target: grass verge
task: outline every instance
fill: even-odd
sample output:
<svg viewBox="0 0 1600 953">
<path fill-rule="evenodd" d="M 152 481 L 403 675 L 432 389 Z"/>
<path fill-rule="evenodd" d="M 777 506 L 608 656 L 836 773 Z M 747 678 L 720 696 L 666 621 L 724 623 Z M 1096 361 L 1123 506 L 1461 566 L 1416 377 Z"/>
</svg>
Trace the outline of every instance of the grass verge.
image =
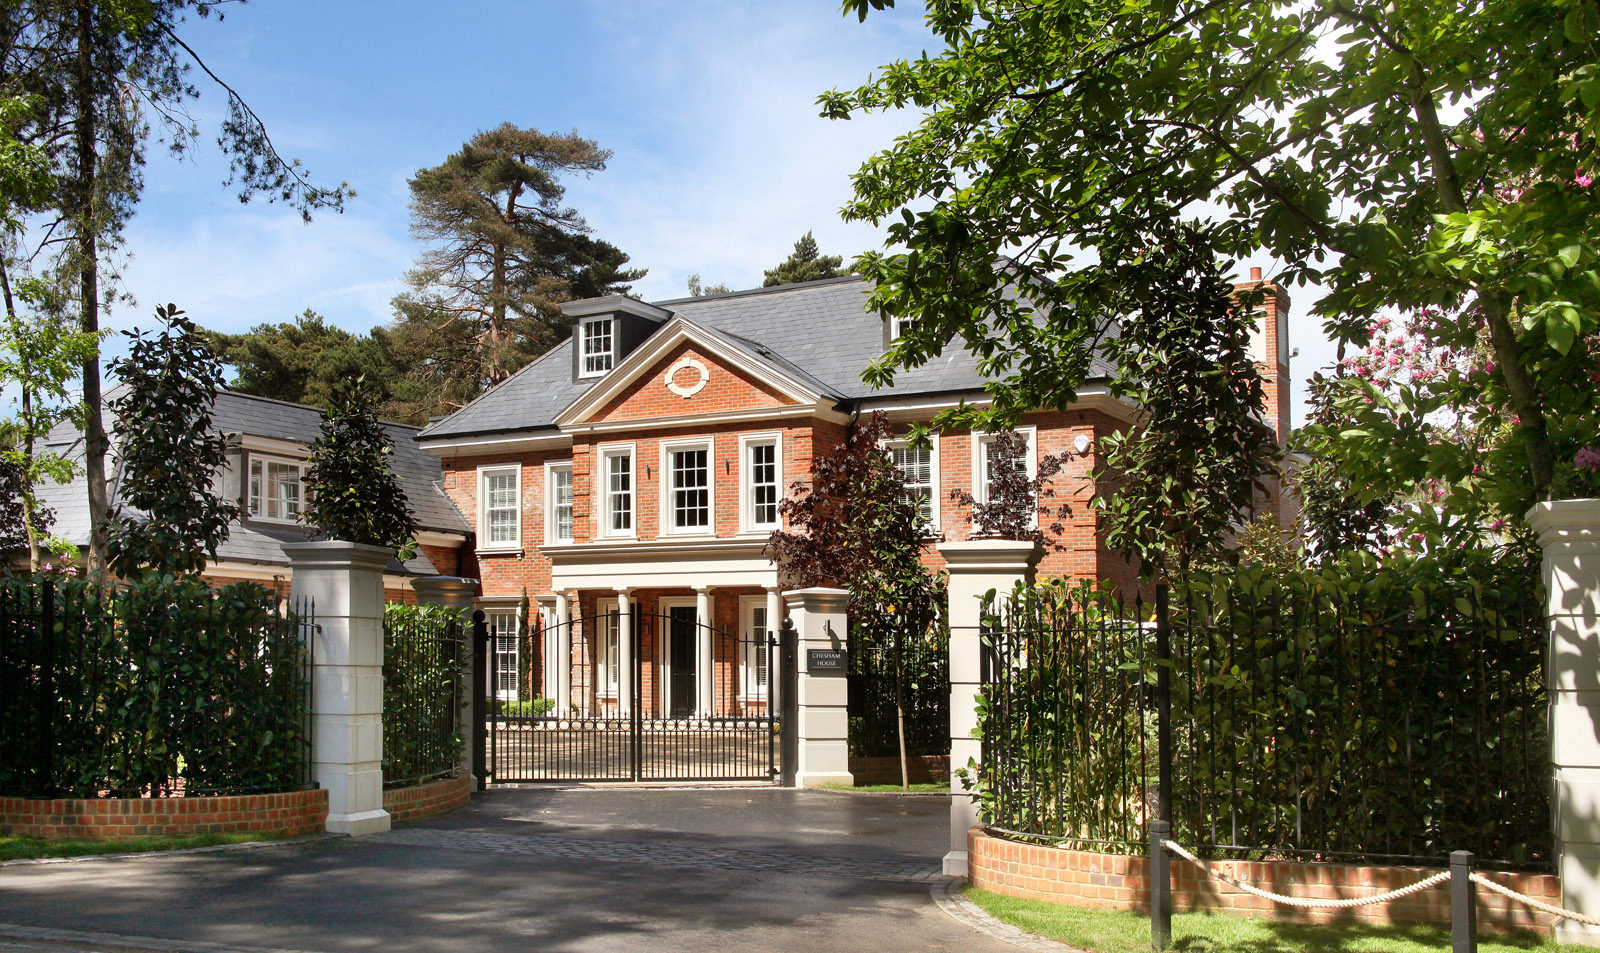
<svg viewBox="0 0 1600 953">
<path fill-rule="evenodd" d="M 869 793 L 949 793 L 949 782 L 912 783 L 907 789 L 898 784 L 860 785 L 856 786 L 840 784 L 825 784 L 821 786 L 825 789 L 851 791 Z"/>
<path fill-rule="evenodd" d="M 71 857 L 173 850 L 250 842 L 273 839 L 272 835 L 249 833 L 207 833 L 191 835 L 164 837 L 147 837 L 118 841 L 106 841 L 82 839 L 51 840 L 13 835 L 0 835 L 0 862 L 14 860 L 56 857 Z"/>
<path fill-rule="evenodd" d="M 1316 925 L 1252 919 L 1216 914 L 1180 914 L 1173 917 L 1172 950 L 1178 953 L 1434 953 L 1451 948 L 1449 929 L 1421 926 Z M 1092 953 L 1148 953 L 1151 949 L 1149 917 L 1131 912 L 1092 910 L 1005 896 L 969 886 L 964 895 L 994 917 L 1006 923 Z M 1506 936 L 1483 934 L 1478 945 L 1480 953 L 1591 953 L 1593 948 L 1559 944 L 1532 934 Z"/>
</svg>

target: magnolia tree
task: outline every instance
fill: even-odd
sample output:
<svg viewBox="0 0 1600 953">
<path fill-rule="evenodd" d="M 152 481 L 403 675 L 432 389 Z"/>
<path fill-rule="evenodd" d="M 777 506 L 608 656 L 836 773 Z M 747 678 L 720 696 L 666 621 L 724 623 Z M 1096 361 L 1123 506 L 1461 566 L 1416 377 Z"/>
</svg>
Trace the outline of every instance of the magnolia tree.
<svg viewBox="0 0 1600 953">
<path fill-rule="evenodd" d="M 883 444 L 893 434 L 884 413 L 876 412 L 865 422 L 850 429 L 843 443 L 813 459 L 809 480 L 795 481 L 791 496 L 781 501 L 778 508 L 788 529 L 772 532 L 767 551 L 796 586 L 837 585 L 850 591 L 849 610 L 862 643 L 857 649 L 888 646 L 893 666 L 898 738 L 903 786 L 909 786 L 909 764 L 905 733 L 906 682 L 903 659 L 907 639 L 923 637 L 942 619 L 944 580 L 922 564 L 922 551 L 931 530 L 918 499 L 911 494 Z"/>
<path fill-rule="evenodd" d="M 414 555 L 417 525 L 399 476 L 388 465 L 394 447 L 379 418 L 378 410 L 384 397 L 362 376 L 337 389 L 324 416 L 319 437 L 311 446 L 305 480 L 310 490 L 302 515 L 315 534 L 327 539 L 337 539 L 400 550 L 401 560 Z"/>
</svg>

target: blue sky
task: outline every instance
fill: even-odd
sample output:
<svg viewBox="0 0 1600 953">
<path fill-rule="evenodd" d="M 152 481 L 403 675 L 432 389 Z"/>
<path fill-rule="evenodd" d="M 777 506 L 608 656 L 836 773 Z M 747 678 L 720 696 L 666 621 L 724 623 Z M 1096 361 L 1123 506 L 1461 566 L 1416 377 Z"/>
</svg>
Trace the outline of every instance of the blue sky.
<svg viewBox="0 0 1600 953">
<path fill-rule="evenodd" d="M 754 287 L 809 228 L 825 252 L 849 255 L 882 243 L 875 228 L 841 222 L 837 211 L 850 195 L 849 175 L 868 155 L 914 125 L 915 115 L 895 114 L 834 123 L 818 118 L 814 99 L 826 88 L 858 86 L 881 64 L 919 53 L 932 42 L 914 2 L 859 22 L 842 17 L 834 0 L 531 2 L 352 2 L 345 0 L 260 0 L 227 8 L 226 20 L 188 23 L 183 36 L 262 116 L 282 154 L 301 158 L 319 181 L 348 181 L 358 194 L 343 214 L 321 213 L 307 226 L 292 209 L 256 200 L 245 206 L 221 183 L 227 171 L 213 140 L 225 98 L 198 77 L 203 96 L 192 109 L 203 138 L 193 158 L 174 162 L 153 145 L 144 198 L 129 229 L 125 284 L 138 303 L 114 309 L 107 326 L 149 325 L 155 305 L 174 301 L 205 327 L 234 331 L 291 318 L 308 307 L 354 332 L 383 323 L 420 246 L 409 236 L 406 180 L 420 168 L 438 164 L 478 130 L 507 122 L 549 131 L 576 130 L 614 152 L 606 172 L 569 181 L 568 199 L 603 237 L 650 271 L 634 290 L 646 300 L 682 296 L 690 273 L 737 288 Z M 1331 353 L 1305 312 L 1312 295 L 1300 293 L 1290 341 L 1303 350 L 1294 374 L 1301 378 Z"/>
</svg>

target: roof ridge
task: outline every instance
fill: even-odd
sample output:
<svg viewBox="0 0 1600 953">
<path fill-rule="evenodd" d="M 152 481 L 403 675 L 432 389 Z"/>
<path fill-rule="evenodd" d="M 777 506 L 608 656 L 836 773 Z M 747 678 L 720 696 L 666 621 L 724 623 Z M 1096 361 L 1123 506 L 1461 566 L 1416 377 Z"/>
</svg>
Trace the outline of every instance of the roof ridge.
<svg viewBox="0 0 1600 953">
<path fill-rule="evenodd" d="M 840 284 L 853 281 L 858 282 L 865 280 L 864 276 L 852 274 L 832 278 L 818 279 L 811 281 L 696 296 L 690 296 L 647 302 L 657 307 L 663 307 L 667 305 L 743 297 L 786 292 L 797 289 L 817 287 L 832 284 Z"/>
</svg>

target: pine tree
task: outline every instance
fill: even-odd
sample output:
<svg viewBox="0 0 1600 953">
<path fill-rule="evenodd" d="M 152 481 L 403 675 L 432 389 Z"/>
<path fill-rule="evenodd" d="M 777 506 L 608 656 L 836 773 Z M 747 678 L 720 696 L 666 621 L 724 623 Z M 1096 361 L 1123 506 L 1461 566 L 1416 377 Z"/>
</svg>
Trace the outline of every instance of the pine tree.
<svg viewBox="0 0 1600 953">
<path fill-rule="evenodd" d="M 822 256 L 812 233 L 808 232 L 794 244 L 793 254 L 774 269 L 766 271 L 763 287 L 768 287 L 837 277 L 851 273 L 849 269 L 842 268 L 842 256 Z"/>
<path fill-rule="evenodd" d="M 610 244 L 595 238 L 581 214 L 563 204 L 565 189 L 559 177 L 603 170 L 610 153 L 575 133 L 552 135 L 507 124 L 479 133 L 439 166 L 420 170 L 411 181 L 413 234 L 430 245 L 406 279 L 413 289 L 395 299 L 397 318 L 394 327 L 396 353 L 419 392 L 410 415 L 424 415 L 457 409 L 567 337 L 569 326 L 557 307 L 562 301 L 629 291 L 629 283 L 646 274 L 640 269 L 624 269 L 629 257 Z"/>
<path fill-rule="evenodd" d="M 327 408 L 341 383 L 362 376 L 372 380 L 388 379 L 398 371 L 390 358 L 387 333 L 378 328 L 370 335 L 358 335 L 329 324 L 316 311 L 308 309 L 291 322 L 257 325 L 245 334 L 209 333 L 210 344 L 219 356 L 236 369 L 236 378 L 228 386 L 238 392 Z"/>
</svg>

